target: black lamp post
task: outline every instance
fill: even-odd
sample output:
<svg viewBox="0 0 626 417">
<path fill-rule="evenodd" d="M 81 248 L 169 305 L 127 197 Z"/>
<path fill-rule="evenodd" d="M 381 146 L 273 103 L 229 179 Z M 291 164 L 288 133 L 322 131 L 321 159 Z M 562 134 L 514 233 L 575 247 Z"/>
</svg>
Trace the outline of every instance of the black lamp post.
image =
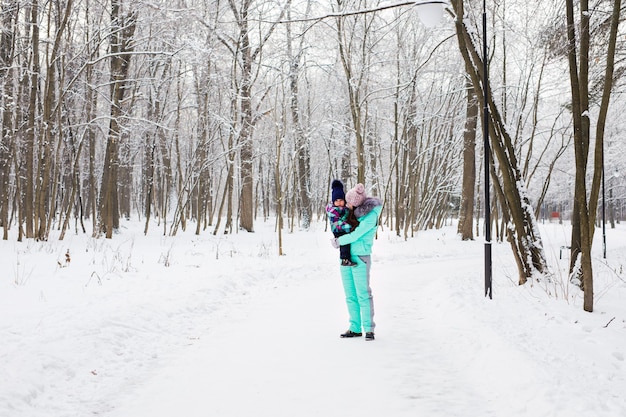
<svg viewBox="0 0 626 417">
<path fill-rule="evenodd" d="M 492 299 L 492 258 L 491 235 L 490 185 L 490 155 L 489 132 L 489 120 L 488 97 L 489 97 L 488 80 L 487 29 L 486 4 L 486 0 L 483 0 L 483 13 L 482 17 L 483 33 L 483 90 L 484 98 L 483 121 L 484 162 L 484 180 L 485 188 L 484 192 L 485 196 L 485 232 L 484 261 L 485 295 Z"/>
</svg>

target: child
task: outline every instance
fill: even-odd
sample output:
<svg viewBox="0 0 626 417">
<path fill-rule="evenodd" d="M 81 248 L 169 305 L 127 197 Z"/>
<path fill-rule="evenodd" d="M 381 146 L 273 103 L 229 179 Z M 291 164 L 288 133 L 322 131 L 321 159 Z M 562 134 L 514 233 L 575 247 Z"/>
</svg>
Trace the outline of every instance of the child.
<svg viewBox="0 0 626 417">
<path fill-rule="evenodd" d="M 326 207 L 332 231 L 335 237 L 341 236 L 351 232 L 359 223 L 355 216 L 345 203 L 345 195 L 342 182 L 338 180 L 334 180 L 331 185 L 332 191 L 332 200 Z M 353 266 L 358 265 L 351 260 L 350 245 L 341 245 L 340 250 L 341 266 Z"/>
</svg>

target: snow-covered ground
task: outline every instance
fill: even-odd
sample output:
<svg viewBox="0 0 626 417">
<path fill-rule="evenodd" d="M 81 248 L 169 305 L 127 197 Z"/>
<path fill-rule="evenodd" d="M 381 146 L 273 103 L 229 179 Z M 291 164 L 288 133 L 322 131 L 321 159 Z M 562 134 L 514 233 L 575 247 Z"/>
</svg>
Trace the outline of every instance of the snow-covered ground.
<svg viewBox="0 0 626 417">
<path fill-rule="evenodd" d="M 331 247 L 323 223 L 313 224 L 311 231 L 284 232 L 284 256 L 279 256 L 274 223 L 256 223 L 257 233 L 194 236 L 192 227 L 175 237 L 163 237 L 155 224 L 147 237 L 142 235 L 143 224 L 129 221 L 112 241 L 68 233 L 64 241 L 0 241 L 0 368 L 0 417 L 200 417 L 419 416 L 438 417 L 508 416 L 619 417 L 626 415 L 626 286 L 624 268 L 626 261 L 626 228 L 607 229 L 607 260 L 602 258 L 601 230 L 597 230 L 594 248 L 595 312 L 582 311 L 582 293 L 566 283 L 567 251 L 559 261 L 559 247 L 567 243 L 570 231 L 561 224 L 542 225 L 542 235 L 554 274 L 553 281 L 516 286 L 516 269 L 508 244 L 493 244 L 493 300 L 483 297 L 483 241 L 461 242 L 454 226 L 422 233 L 406 241 L 384 228 L 374 245 L 372 283 L 376 312 L 376 342 L 338 338 L 348 325 L 339 276 L 338 251 Z"/>
</svg>

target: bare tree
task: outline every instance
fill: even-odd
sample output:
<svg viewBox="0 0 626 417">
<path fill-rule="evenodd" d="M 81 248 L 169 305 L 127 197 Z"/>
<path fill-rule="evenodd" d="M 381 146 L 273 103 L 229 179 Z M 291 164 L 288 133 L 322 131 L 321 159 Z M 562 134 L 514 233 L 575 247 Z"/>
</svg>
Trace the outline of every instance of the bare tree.
<svg viewBox="0 0 626 417">
<path fill-rule="evenodd" d="M 39 27 L 39 6 L 38 2 L 33 2 L 30 7 L 31 46 L 32 44 L 29 92 L 27 129 L 25 139 L 25 147 L 23 154 L 26 160 L 24 166 L 26 172 L 25 181 L 23 186 L 24 194 L 24 198 L 23 207 L 26 237 L 29 238 L 34 238 L 35 222 L 35 204 L 34 200 L 35 178 L 34 168 L 35 146 L 37 131 L 36 121 L 38 116 L 39 104 L 39 79 L 40 75 L 39 50 L 40 36 Z"/>
<path fill-rule="evenodd" d="M 584 300 L 583 307 L 585 311 L 593 312 L 593 273 L 591 257 L 591 250 L 595 219 L 602 172 L 602 163 L 601 158 L 603 145 L 605 122 L 612 88 L 616 41 L 620 18 L 621 0 L 614 0 L 610 21 L 610 27 L 605 76 L 599 118 L 596 131 L 596 149 L 594 163 L 594 174 L 590 197 L 587 201 L 587 165 L 591 134 L 590 129 L 589 54 L 591 46 L 591 16 L 588 0 L 580 0 L 579 5 L 579 44 L 577 39 L 574 0 L 566 0 L 567 31 L 569 72 L 572 97 L 572 114 L 574 133 L 574 143 L 576 167 L 576 174 L 571 251 L 571 263 L 572 277 L 579 279 L 584 292 Z"/>
<path fill-rule="evenodd" d="M 254 232 L 254 188 L 253 184 L 254 172 L 254 157 L 253 134 L 254 126 L 258 119 L 253 101 L 253 86 L 255 78 L 256 66 L 264 48 L 290 3 L 288 0 L 281 8 L 280 12 L 275 21 L 269 25 L 264 32 L 261 27 L 256 45 L 254 44 L 251 35 L 253 19 L 251 14 L 254 3 L 252 0 L 241 0 L 239 4 L 234 1 L 229 2 L 231 12 L 236 21 L 237 29 L 236 35 L 231 39 L 223 36 L 219 38 L 232 54 L 239 76 L 233 83 L 236 87 L 235 95 L 238 102 L 237 111 L 238 129 L 237 142 L 239 149 L 241 182 L 240 215 L 240 227 L 249 232 Z"/>
<path fill-rule="evenodd" d="M 119 228 L 118 183 L 118 170 L 119 158 L 118 149 L 121 136 L 121 118 L 125 112 L 122 107 L 124 98 L 129 87 L 128 71 L 130 66 L 131 54 L 133 50 L 133 38 L 136 26 L 137 12 L 123 13 L 121 0 L 113 0 L 111 6 L 112 27 L 110 49 L 111 55 L 110 59 L 111 81 L 111 114 L 104 163 L 104 167 L 100 191 L 100 232 L 105 234 L 107 238 L 112 238 L 113 230 Z"/>
</svg>

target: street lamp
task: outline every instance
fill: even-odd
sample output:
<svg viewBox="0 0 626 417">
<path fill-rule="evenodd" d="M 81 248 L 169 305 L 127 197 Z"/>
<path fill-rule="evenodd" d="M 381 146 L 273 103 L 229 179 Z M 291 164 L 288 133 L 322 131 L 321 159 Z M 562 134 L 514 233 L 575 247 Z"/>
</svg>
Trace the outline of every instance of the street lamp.
<svg viewBox="0 0 626 417">
<path fill-rule="evenodd" d="M 483 49 L 482 53 L 483 63 L 483 124 L 484 164 L 484 178 L 485 190 L 484 189 L 485 218 L 484 272 L 485 290 L 485 295 L 492 299 L 492 257 L 491 234 L 490 184 L 490 155 L 489 132 L 489 118 L 490 120 L 488 105 L 489 98 L 488 79 L 488 62 L 487 31 L 486 0 L 483 0 L 482 29 L 483 34 L 482 45 Z M 446 1 L 434 0 L 415 3 L 418 8 L 418 15 L 421 21 L 428 27 L 434 27 L 440 20 L 443 13 L 443 5 L 447 3 Z"/>
<path fill-rule="evenodd" d="M 443 17 L 444 7 L 442 7 L 448 3 L 445 1 L 440 1 L 436 0 L 432 1 L 419 2 L 415 3 L 416 8 L 418 16 L 420 20 L 426 27 L 431 28 L 437 26 Z"/>
<path fill-rule="evenodd" d="M 483 65 L 483 124 L 484 164 L 484 176 L 485 190 L 484 189 L 485 218 L 484 272 L 485 290 L 485 295 L 492 299 L 492 261 L 491 228 L 490 189 L 490 155 L 489 132 L 489 118 L 490 120 L 488 105 L 489 98 L 488 77 L 487 19 L 486 12 L 486 0 L 483 0 L 482 29 L 483 34 L 482 45 L 483 49 L 482 53 Z M 415 2 L 418 12 L 418 16 L 425 26 L 430 27 L 436 26 L 439 22 L 443 14 L 443 6 L 447 4 L 447 0 L 428 0 L 420 2 Z"/>
</svg>

